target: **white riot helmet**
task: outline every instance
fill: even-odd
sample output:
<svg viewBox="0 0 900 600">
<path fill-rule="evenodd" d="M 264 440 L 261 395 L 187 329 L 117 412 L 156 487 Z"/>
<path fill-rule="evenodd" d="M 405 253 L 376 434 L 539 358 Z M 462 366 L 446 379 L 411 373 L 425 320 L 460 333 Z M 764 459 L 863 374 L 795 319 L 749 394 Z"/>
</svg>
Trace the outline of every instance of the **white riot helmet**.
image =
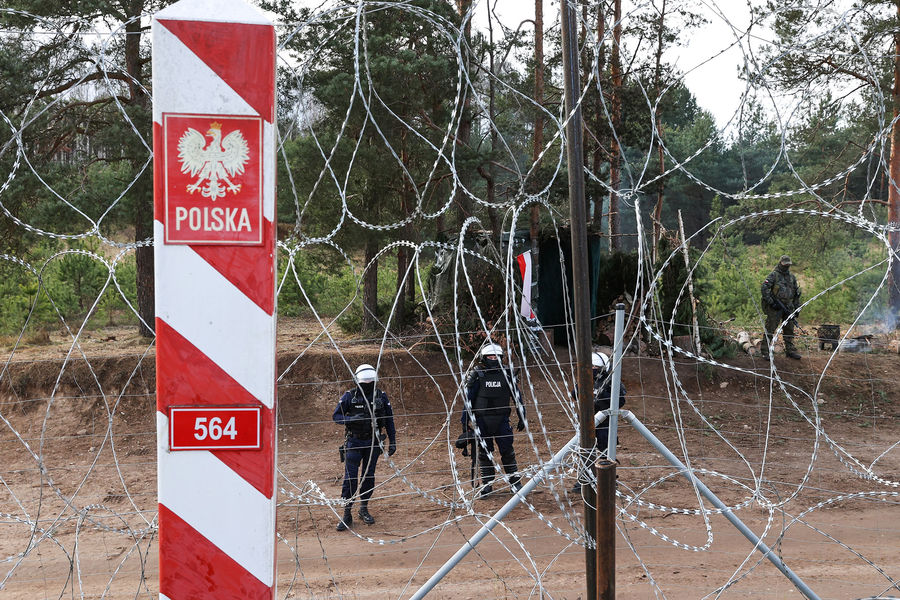
<svg viewBox="0 0 900 600">
<path fill-rule="evenodd" d="M 357 383 L 373 383 L 376 379 L 376 373 L 375 369 L 372 365 L 364 363 L 358 366 L 355 372 L 355 376 Z"/>
<path fill-rule="evenodd" d="M 503 352 L 502 347 L 497 344 L 493 343 L 488 343 L 480 350 L 480 355 L 483 360 L 486 356 L 490 356 L 492 355 L 498 357 L 498 359 L 502 356 Z"/>
<path fill-rule="evenodd" d="M 592 355 L 592 369 L 599 369 L 602 373 L 606 373 L 609 369 L 609 358 L 604 354 L 595 351 Z"/>
</svg>

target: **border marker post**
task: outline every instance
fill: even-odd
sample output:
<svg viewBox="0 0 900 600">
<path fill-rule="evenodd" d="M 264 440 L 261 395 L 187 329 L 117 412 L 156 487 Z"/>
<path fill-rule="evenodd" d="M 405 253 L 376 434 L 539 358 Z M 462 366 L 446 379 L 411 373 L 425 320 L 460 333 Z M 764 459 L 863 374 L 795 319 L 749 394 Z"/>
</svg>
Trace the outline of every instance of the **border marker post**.
<svg viewBox="0 0 900 600">
<path fill-rule="evenodd" d="M 242 0 L 182 0 L 155 14 L 152 22 L 154 187 L 154 235 L 157 366 L 157 440 L 159 516 L 159 596 L 165 600 L 272 600 L 275 596 L 276 431 L 275 365 L 275 31 L 267 17 Z"/>
</svg>

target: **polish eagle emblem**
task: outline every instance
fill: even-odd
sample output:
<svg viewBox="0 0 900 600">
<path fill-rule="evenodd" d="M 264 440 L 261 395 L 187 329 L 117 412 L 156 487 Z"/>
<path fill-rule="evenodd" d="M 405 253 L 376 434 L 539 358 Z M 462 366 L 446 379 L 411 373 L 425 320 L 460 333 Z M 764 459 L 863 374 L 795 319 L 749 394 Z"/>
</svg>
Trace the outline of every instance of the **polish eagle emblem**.
<svg viewBox="0 0 900 600">
<path fill-rule="evenodd" d="M 214 201 L 230 192 L 237 194 L 242 187 L 231 180 L 242 174 L 249 159 L 249 145 L 240 130 L 234 130 L 222 138 L 222 123 L 212 122 L 205 136 L 190 126 L 178 141 L 178 156 L 181 166 L 181 172 L 197 178 L 194 183 L 187 185 L 187 191 L 191 194 L 199 190 L 202 196 Z M 211 138 L 208 144 L 206 137 Z"/>
</svg>

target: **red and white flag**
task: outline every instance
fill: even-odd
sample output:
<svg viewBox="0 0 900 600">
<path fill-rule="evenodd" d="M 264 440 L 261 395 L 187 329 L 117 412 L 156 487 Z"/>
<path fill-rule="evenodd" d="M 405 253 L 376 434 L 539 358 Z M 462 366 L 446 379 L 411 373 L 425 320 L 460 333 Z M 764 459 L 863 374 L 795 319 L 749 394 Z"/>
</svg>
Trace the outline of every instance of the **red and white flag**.
<svg viewBox="0 0 900 600">
<path fill-rule="evenodd" d="M 522 279 L 522 296 L 520 312 L 523 317 L 530 319 L 534 319 L 535 315 L 532 309 L 531 300 L 532 274 L 532 261 L 530 250 L 517 256 L 517 261 Z"/>
</svg>

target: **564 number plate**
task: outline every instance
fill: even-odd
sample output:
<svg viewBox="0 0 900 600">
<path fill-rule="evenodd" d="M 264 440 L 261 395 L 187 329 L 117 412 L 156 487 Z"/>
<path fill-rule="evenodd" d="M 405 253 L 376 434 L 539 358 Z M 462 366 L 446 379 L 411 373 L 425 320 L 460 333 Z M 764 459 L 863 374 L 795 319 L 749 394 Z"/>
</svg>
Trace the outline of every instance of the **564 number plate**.
<svg viewBox="0 0 900 600">
<path fill-rule="evenodd" d="M 171 407 L 169 413 L 169 450 L 214 450 L 237 449 L 261 449 L 260 420 L 260 407 Z"/>
</svg>

